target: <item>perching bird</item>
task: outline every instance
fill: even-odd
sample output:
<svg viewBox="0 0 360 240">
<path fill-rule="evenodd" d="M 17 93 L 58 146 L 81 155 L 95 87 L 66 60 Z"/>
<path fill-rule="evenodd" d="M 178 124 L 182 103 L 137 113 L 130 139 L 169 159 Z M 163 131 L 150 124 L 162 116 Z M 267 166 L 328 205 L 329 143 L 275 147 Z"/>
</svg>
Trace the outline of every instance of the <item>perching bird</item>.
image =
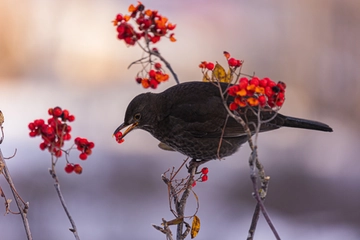
<svg viewBox="0 0 360 240">
<path fill-rule="evenodd" d="M 224 105 L 218 87 L 212 83 L 206 82 L 186 82 L 172 87 L 161 93 L 147 93 L 136 96 L 130 103 L 127 108 L 124 121 L 115 131 L 114 134 L 129 126 L 124 132 L 123 137 L 134 129 L 143 129 L 151 134 L 162 143 L 179 152 L 193 159 L 202 160 L 209 160 L 226 157 L 235 153 L 243 143 L 247 142 L 248 136 L 244 130 L 243 126 L 231 117 L 227 117 L 228 113 Z M 261 123 L 260 132 L 268 131 L 277 129 L 281 127 L 290 127 L 332 132 L 332 130 L 328 125 L 315 121 L 285 116 L 270 110 L 261 112 L 261 119 L 265 122 Z M 241 114 L 242 118 L 247 122 L 252 134 L 254 134 L 258 118 L 249 108 L 245 113 Z M 232 96 L 227 99 L 227 106 L 234 100 Z M 221 84 L 224 92 L 228 84 Z"/>
</svg>

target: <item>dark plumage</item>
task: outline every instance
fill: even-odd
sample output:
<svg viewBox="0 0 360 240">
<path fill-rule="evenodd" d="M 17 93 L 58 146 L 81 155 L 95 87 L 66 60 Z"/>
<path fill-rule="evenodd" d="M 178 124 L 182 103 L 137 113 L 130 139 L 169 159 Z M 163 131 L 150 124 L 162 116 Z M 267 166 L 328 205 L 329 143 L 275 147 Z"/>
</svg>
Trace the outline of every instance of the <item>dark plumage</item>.
<svg viewBox="0 0 360 240">
<path fill-rule="evenodd" d="M 135 97 L 130 103 L 126 111 L 124 122 L 116 129 L 114 133 L 118 132 L 125 127 L 130 126 L 124 133 L 124 136 L 133 129 L 142 129 L 150 133 L 161 142 L 181 153 L 194 159 L 207 160 L 226 157 L 236 152 L 241 145 L 247 141 L 247 136 L 242 126 L 230 116 L 226 123 L 226 119 L 228 114 L 223 104 L 219 89 L 213 83 L 203 82 L 187 82 L 172 87 L 159 94 L 149 93 L 141 94 Z M 327 125 L 319 122 L 285 116 L 278 113 L 271 121 L 261 124 L 260 132 L 270 131 L 282 127 L 288 127 L 301 128 L 331 132 L 333 130 Z M 250 109 L 241 116 L 249 123 L 253 122 L 257 124 L 257 117 Z M 261 112 L 261 120 L 271 119 L 276 112 L 269 110 Z M 224 130 L 220 151 L 218 152 L 221 137 Z M 254 132 L 254 124 L 249 124 L 250 129 Z M 223 91 L 227 88 L 227 84 L 222 84 Z M 228 97 L 228 104 L 232 101 L 232 97 Z"/>
</svg>

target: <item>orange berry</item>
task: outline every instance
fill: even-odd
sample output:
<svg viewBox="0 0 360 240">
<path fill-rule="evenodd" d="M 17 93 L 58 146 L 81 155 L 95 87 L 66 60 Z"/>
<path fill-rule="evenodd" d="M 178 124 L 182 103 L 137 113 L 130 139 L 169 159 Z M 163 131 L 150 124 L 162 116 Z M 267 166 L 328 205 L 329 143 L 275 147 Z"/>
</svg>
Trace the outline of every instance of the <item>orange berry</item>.
<svg viewBox="0 0 360 240">
<path fill-rule="evenodd" d="M 74 172 L 77 174 L 81 174 L 83 169 L 82 168 L 79 164 L 75 164 L 74 167 Z"/>
</svg>

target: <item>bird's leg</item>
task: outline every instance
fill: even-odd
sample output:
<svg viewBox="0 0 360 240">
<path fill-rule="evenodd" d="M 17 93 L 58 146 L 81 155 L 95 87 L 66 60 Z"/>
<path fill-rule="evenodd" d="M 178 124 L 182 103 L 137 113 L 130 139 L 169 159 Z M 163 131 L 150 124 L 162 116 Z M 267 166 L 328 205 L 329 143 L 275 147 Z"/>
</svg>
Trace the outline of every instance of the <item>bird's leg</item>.
<svg viewBox="0 0 360 240">
<path fill-rule="evenodd" d="M 203 164 L 211 160 L 206 160 L 202 159 L 202 160 L 193 159 L 189 162 L 188 171 L 190 174 L 191 170 L 191 169 L 195 168 L 195 173 L 197 174 L 201 172 L 198 172 L 198 167 Z"/>
</svg>

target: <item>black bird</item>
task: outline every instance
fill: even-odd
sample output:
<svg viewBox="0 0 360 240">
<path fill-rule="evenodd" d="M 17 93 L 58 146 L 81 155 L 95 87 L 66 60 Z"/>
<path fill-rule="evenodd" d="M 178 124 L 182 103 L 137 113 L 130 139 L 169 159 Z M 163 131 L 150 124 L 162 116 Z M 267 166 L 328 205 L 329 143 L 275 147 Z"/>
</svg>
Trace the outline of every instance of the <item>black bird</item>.
<svg viewBox="0 0 360 240">
<path fill-rule="evenodd" d="M 248 137 L 241 124 L 231 117 L 227 118 L 228 113 L 223 103 L 218 86 L 208 82 L 186 82 L 172 87 L 159 94 L 151 93 L 146 93 L 136 96 L 130 103 L 127 108 L 124 121 L 115 131 L 114 134 L 129 126 L 124 132 L 123 137 L 134 129 L 143 129 L 151 134 L 162 143 L 179 152 L 193 159 L 202 160 L 209 160 L 226 157 L 236 152 L 243 143 L 247 142 Z M 260 132 L 270 131 L 282 127 L 290 127 L 332 132 L 332 128 L 325 124 L 320 122 L 285 116 L 270 110 L 261 110 L 260 118 L 265 122 L 261 124 Z M 247 122 L 253 135 L 258 118 L 250 108 L 240 115 Z M 226 84 L 221 84 L 222 90 L 225 91 L 228 85 Z M 234 100 L 229 96 L 227 100 L 228 104 Z"/>
</svg>

